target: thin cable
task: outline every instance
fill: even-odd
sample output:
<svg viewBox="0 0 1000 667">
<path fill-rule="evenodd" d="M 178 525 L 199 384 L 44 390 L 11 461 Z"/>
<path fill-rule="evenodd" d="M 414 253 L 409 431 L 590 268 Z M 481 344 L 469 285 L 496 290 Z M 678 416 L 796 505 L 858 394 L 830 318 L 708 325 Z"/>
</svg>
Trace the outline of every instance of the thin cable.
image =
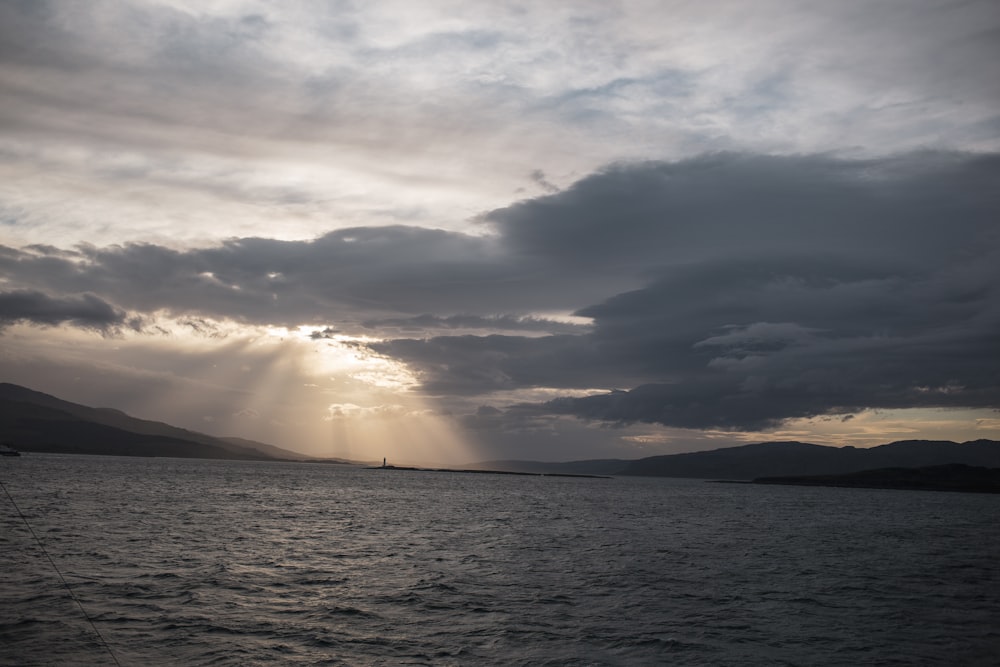
<svg viewBox="0 0 1000 667">
<path fill-rule="evenodd" d="M 63 584 L 70 596 L 76 603 L 114 662 L 118 667 L 122 667 L 108 643 L 98 629 L 96 625 L 62 574 L 54 561 L 47 551 L 23 513 L 1 480 L 0 485 L 15 508 L 18 514 L 24 523 Z"/>
</svg>

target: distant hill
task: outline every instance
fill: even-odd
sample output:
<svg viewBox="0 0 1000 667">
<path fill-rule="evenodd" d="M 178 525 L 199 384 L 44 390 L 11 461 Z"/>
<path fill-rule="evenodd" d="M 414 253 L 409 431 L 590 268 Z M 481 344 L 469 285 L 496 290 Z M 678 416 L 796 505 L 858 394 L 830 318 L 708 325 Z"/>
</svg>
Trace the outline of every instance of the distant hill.
<svg viewBox="0 0 1000 667">
<path fill-rule="evenodd" d="M 947 491 L 986 493 L 1000 493 L 1000 468 L 977 467 L 960 464 L 943 465 L 912 468 L 887 468 L 837 475 L 824 475 L 757 478 L 753 482 L 759 484 L 797 485 L 912 490 Z"/>
<path fill-rule="evenodd" d="M 1000 467 L 1000 442 L 988 440 L 964 442 L 911 440 L 895 442 L 870 448 L 834 447 L 798 442 L 767 442 L 701 452 L 649 457 L 629 462 L 615 474 L 622 475 L 682 477 L 712 479 L 750 480 L 761 477 L 773 477 L 844 474 L 880 468 L 913 468 L 953 464 L 961 464 L 991 468 Z"/>
<path fill-rule="evenodd" d="M 20 451 L 60 452 L 67 453 L 253 460 L 306 460 L 310 457 L 271 445 L 237 438 L 219 438 L 158 422 L 134 418 L 116 409 L 87 407 L 9 383 L 0 383 L 0 440 L 8 441 Z"/>
<path fill-rule="evenodd" d="M 791 441 L 765 442 L 698 452 L 657 456 L 634 460 L 612 459 L 581 460 L 561 463 L 520 460 L 496 460 L 467 464 L 465 468 L 503 470 L 536 473 L 558 473 L 627 476 L 649 476 L 737 480 L 750 480 L 760 477 L 823 475 L 843 474 L 881 468 L 914 468 L 952 464 L 960 464 L 990 468 L 1000 467 L 1000 442 L 987 440 L 965 442 L 909 440 L 895 442 L 870 448 L 836 447 Z"/>
<path fill-rule="evenodd" d="M 466 464 L 464 468 L 555 474 L 682 477 L 708 479 L 751 480 L 756 478 L 845 474 L 883 468 L 917 468 L 955 464 L 1000 469 L 1000 442 L 987 440 L 965 442 L 909 440 L 895 442 L 871 448 L 834 447 L 798 442 L 766 442 L 706 451 L 649 457 L 637 460 L 603 459 L 556 463 L 508 460 Z M 154 421 L 137 419 L 115 409 L 87 407 L 9 383 L 0 383 L 0 442 L 7 441 L 19 450 L 70 453 L 256 460 L 318 460 L 271 445 L 239 438 L 215 437 Z"/>
</svg>

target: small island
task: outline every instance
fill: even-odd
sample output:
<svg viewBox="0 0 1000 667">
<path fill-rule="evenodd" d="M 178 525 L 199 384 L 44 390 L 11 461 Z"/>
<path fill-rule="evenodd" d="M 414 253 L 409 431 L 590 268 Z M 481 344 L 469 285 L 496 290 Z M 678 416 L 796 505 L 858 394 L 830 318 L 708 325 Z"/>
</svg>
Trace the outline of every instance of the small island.
<svg viewBox="0 0 1000 667">
<path fill-rule="evenodd" d="M 799 485 L 858 488 L 917 490 L 986 493 L 1000 493 L 1000 468 L 990 468 L 957 464 L 948 464 L 917 468 L 885 468 L 833 475 L 760 477 L 753 480 L 753 484 Z"/>
</svg>

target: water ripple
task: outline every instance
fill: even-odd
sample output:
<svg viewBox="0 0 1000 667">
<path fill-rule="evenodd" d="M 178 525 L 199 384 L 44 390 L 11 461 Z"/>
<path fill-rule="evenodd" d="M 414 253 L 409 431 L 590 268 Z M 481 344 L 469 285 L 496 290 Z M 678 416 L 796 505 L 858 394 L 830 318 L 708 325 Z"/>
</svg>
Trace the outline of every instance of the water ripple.
<svg viewBox="0 0 1000 667">
<path fill-rule="evenodd" d="M 362 470 L 332 466 L 35 455 L 4 463 L 0 475 L 123 665 L 384 665 L 882 664 L 994 665 L 1000 638 L 998 497 L 985 495 L 705 484 L 697 481 L 642 479 L 596 480 Z M 0 600 L 0 665 L 108 664 L 109 656 L 13 511 L 2 514 L 0 540 L 5 565 Z"/>
</svg>

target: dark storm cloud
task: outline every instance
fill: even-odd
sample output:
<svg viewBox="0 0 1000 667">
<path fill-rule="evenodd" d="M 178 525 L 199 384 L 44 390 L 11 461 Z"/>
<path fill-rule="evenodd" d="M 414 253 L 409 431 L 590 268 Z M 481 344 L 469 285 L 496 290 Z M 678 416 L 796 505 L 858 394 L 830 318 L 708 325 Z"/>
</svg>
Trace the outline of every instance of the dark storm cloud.
<svg viewBox="0 0 1000 667">
<path fill-rule="evenodd" d="M 365 327 L 378 330 L 385 335 L 392 330 L 402 334 L 413 335 L 436 330 L 478 330 L 490 332 L 505 331 L 535 332 L 552 334 L 569 333 L 582 333 L 589 329 L 589 326 L 536 317 L 521 317 L 509 315 L 489 316 L 482 316 L 462 314 L 443 317 L 430 314 L 424 314 L 413 317 L 405 318 L 389 318 L 378 320 L 369 320 L 362 323 Z"/>
<path fill-rule="evenodd" d="M 657 346 L 661 351 L 656 367 L 672 382 L 643 384 L 627 392 L 614 392 L 590 397 L 558 399 L 538 408 L 542 411 L 614 422 L 653 422 L 678 427 L 754 430 L 775 426 L 787 418 L 849 413 L 868 408 L 957 407 L 1000 407 L 999 366 L 996 350 L 1000 320 L 995 314 L 982 318 L 973 317 L 891 330 L 879 326 L 886 320 L 868 315 L 868 333 L 844 332 L 844 328 L 812 329 L 791 323 L 780 324 L 760 322 L 741 327 L 720 327 L 720 334 L 694 343 L 670 336 L 646 336 L 632 348 L 622 347 L 622 365 L 640 365 Z M 866 315 L 858 311 L 850 329 L 860 330 Z M 939 313 L 948 305 L 917 301 Z M 684 363 L 672 363 L 668 357 L 684 358 Z"/>
<path fill-rule="evenodd" d="M 566 400 L 547 406 L 562 413 L 578 407 L 580 415 L 619 421 L 657 421 L 676 426 L 760 426 L 783 417 L 822 414 L 831 410 L 897 406 L 912 397 L 913 405 L 956 405 L 964 401 L 980 406 L 996 402 L 996 341 L 1000 323 L 997 268 L 983 264 L 912 282 L 896 278 L 874 279 L 845 267 L 839 279 L 831 267 L 773 263 L 754 267 L 713 264 L 677 275 L 579 312 L 594 319 L 593 334 L 532 339 L 506 336 L 439 337 L 428 340 L 394 340 L 375 346 L 378 351 L 407 360 L 420 374 L 428 392 L 472 394 L 532 387 L 631 387 L 659 379 L 672 384 L 645 388 L 634 396 L 615 394 L 604 400 Z M 656 398 L 662 398 L 659 411 L 645 410 Z"/>
<path fill-rule="evenodd" d="M 887 159 L 855 161 L 812 156 L 777 157 L 742 154 L 717 154 L 676 162 L 620 165 L 587 177 L 561 193 L 529 200 L 486 214 L 485 220 L 496 225 L 509 249 L 569 265 L 594 264 L 607 268 L 620 263 L 642 268 L 717 258 L 839 255 L 878 264 L 918 262 L 965 250 L 969 234 L 981 234 L 996 205 L 995 187 L 1000 157 L 942 153 L 920 153 Z"/>
<path fill-rule="evenodd" d="M 115 307 L 93 294 L 83 294 L 60 297 L 53 297 L 39 291 L 27 290 L 0 291 L 0 327 L 18 322 L 28 322 L 39 325 L 49 326 L 69 323 L 79 327 L 106 332 L 128 324 L 129 320 L 127 313 Z"/>
<path fill-rule="evenodd" d="M 530 311 L 564 309 L 567 302 L 576 307 L 608 293 L 609 277 L 555 272 L 536 259 L 499 254 L 494 239 L 437 230 L 398 226 L 338 230 L 312 241 L 280 241 L 258 238 L 233 239 L 215 247 L 181 251 L 151 244 L 131 244 L 101 248 L 83 245 L 71 252 L 53 251 L 40 246 L 0 251 L 0 271 L 22 286 L 59 292 L 91 291 L 126 307 L 140 311 L 227 318 L 248 323 L 273 324 L 335 323 L 356 331 L 380 319 L 400 320 L 433 312 L 439 318 L 422 324 L 447 326 L 489 324 L 488 319 L 480 321 L 452 319 L 455 315 L 496 318 L 501 328 L 540 329 L 541 319 L 524 319 Z M 566 326 L 553 322 L 547 331 L 566 330 Z M 495 313 L 517 313 L 508 318 Z"/>
<path fill-rule="evenodd" d="M 633 389 L 584 398 L 565 398 L 523 409 L 615 422 L 653 422 L 679 427 L 753 429 L 772 426 L 787 418 L 850 412 L 866 408 L 1000 407 L 1000 249 L 996 222 L 1000 217 L 1000 164 L 996 157 L 929 153 L 858 163 L 820 157 L 711 156 L 679 163 L 624 166 L 585 179 L 563 193 L 522 203 L 487 215 L 512 253 L 542 255 L 571 271 L 581 266 L 613 274 L 627 266 L 647 277 L 647 285 L 576 311 L 594 321 L 594 330 L 571 345 L 555 338 L 517 342 L 487 338 L 388 342 L 381 349 L 408 361 L 434 390 L 457 389 L 469 393 L 532 387 L 621 387 Z"/>
<path fill-rule="evenodd" d="M 284 242 L 258 238 L 235 239 L 211 248 L 179 250 L 148 244 L 57 251 L 41 246 L 0 252 L 0 266 L 9 284 L 53 294 L 89 292 L 129 310 L 276 324 L 327 323 L 339 331 L 372 333 L 390 339 L 371 347 L 410 364 L 429 394 L 468 396 L 535 388 L 625 390 L 522 407 L 522 413 L 569 415 L 611 422 L 653 422 L 682 427 L 762 428 L 792 417 L 846 413 L 865 408 L 1000 406 L 1000 238 L 1000 156 L 949 153 L 920 153 L 876 160 L 845 160 L 824 156 L 767 157 L 737 154 L 712 155 L 678 162 L 620 165 L 586 178 L 565 190 L 486 214 L 494 237 L 406 227 L 358 228 L 333 232 L 312 241 Z M 393 337 L 410 325 L 427 334 L 441 328 L 531 329 L 533 335 L 459 335 L 409 339 Z M 587 331 L 557 330 L 531 313 L 571 311 L 594 322 Z"/>
</svg>

